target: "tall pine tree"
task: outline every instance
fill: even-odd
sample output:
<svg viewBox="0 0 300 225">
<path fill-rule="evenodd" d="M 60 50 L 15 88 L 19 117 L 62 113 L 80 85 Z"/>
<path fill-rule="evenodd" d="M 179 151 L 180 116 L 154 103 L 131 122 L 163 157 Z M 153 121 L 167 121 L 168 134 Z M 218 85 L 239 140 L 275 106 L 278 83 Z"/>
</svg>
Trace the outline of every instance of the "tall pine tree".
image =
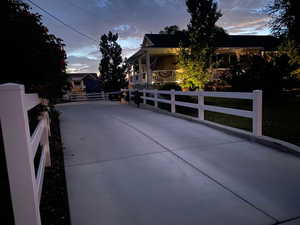
<svg viewBox="0 0 300 225">
<path fill-rule="evenodd" d="M 107 35 L 105 34 L 101 36 L 100 44 L 99 45 L 102 56 L 99 67 L 100 75 L 100 79 L 103 85 L 105 91 L 117 91 L 126 86 L 125 74 L 124 73 L 124 68 L 122 65 L 123 60 L 121 54 L 122 54 L 122 50 L 121 46 L 117 42 L 118 38 L 118 34 L 113 34 L 110 30 Z"/>
<path fill-rule="evenodd" d="M 215 24 L 222 15 L 220 11 L 217 8 L 217 3 L 212 0 L 187 0 L 186 3 L 187 7 L 187 11 L 190 13 L 191 17 L 188 27 L 189 37 L 192 51 L 197 50 L 208 47 L 212 47 L 214 44 L 216 34 L 220 32 L 220 28 L 217 28 Z"/>
</svg>

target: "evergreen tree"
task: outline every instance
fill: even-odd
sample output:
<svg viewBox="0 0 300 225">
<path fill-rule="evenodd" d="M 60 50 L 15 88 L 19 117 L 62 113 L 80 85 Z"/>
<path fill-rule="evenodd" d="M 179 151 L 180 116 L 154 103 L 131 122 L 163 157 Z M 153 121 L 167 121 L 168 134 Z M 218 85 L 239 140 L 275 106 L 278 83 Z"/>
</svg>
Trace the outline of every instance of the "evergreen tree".
<svg viewBox="0 0 300 225">
<path fill-rule="evenodd" d="M 100 79 L 102 83 L 105 90 L 108 91 L 116 91 L 126 86 L 126 83 L 124 71 L 125 70 L 122 64 L 123 60 L 121 55 L 123 50 L 117 42 L 118 38 L 118 34 L 113 34 L 110 30 L 107 35 L 105 34 L 101 36 L 100 43 L 99 45 L 102 56 L 99 67 L 100 75 Z"/>
<path fill-rule="evenodd" d="M 216 34 L 218 31 L 215 24 L 222 15 L 220 11 L 217 8 L 217 3 L 212 0 L 186 0 L 187 9 L 191 16 L 190 22 L 188 25 L 189 38 L 190 40 L 192 51 L 197 51 L 202 48 L 212 47 L 214 45 L 214 41 Z"/>
<path fill-rule="evenodd" d="M 173 26 L 167 26 L 163 28 L 164 29 L 160 31 L 159 34 L 170 34 L 172 35 L 177 34 L 183 31 L 179 30 L 181 29 L 176 25 L 171 25 Z"/>
</svg>

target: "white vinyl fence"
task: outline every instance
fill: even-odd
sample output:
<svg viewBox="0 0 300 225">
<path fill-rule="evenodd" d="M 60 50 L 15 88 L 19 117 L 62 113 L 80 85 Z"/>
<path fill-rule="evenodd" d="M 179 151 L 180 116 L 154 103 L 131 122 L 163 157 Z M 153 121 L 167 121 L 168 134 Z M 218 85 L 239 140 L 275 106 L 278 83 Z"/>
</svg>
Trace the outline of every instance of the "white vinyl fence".
<svg viewBox="0 0 300 225">
<path fill-rule="evenodd" d="M 0 118 L 8 173 L 15 225 L 40 225 L 41 223 L 39 207 L 41 196 L 45 166 L 50 166 L 50 157 L 48 137 L 50 133 L 48 113 L 44 113 L 32 136 L 30 133 L 27 112 L 42 102 L 36 94 L 24 94 L 24 85 L 14 84 L 4 84 L 0 86 Z M 35 174 L 34 162 L 34 158 L 37 152 L 39 145 L 42 149 L 38 170 Z"/>
<path fill-rule="evenodd" d="M 148 99 L 149 100 L 154 102 L 154 107 L 158 107 L 158 102 L 166 103 L 171 105 L 171 112 L 176 114 L 176 105 L 181 106 L 198 109 L 198 120 L 204 120 L 204 110 L 209 111 L 227 114 L 243 117 L 250 118 L 252 119 L 252 133 L 256 136 L 262 136 L 262 90 L 256 90 L 252 92 L 224 92 L 202 91 L 189 91 L 185 92 L 172 90 L 171 91 L 159 90 L 148 90 L 144 89 L 138 91 L 142 94 L 141 99 L 143 99 L 143 104 L 146 104 Z M 204 97 L 232 98 L 233 99 L 248 99 L 252 100 L 252 111 L 237 109 L 216 106 L 208 105 L 204 105 Z M 176 95 L 189 96 L 196 96 L 198 99 L 198 104 L 174 100 Z M 130 102 L 134 91 L 137 91 L 134 89 L 125 89 L 122 91 L 128 92 Z M 161 95 L 170 95 L 170 99 L 161 98 L 160 94 Z M 152 96 L 147 96 L 147 94 Z"/>
<path fill-rule="evenodd" d="M 84 101 L 99 100 L 103 100 L 105 99 L 105 95 L 104 92 L 98 92 L 100 93 L 95 93 L 79 94 L 71 94 L 70 97 L 70 101 Z"/>
</svg>

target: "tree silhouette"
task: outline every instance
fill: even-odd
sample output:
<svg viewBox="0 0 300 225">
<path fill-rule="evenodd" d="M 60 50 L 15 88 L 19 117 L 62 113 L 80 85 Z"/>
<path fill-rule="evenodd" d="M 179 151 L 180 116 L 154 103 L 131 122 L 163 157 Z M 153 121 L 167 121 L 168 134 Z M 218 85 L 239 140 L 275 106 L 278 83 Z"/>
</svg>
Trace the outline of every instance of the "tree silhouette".
<svg viewBox="0 0 300 225">
<path fill-rule="evenodd" d="M 62 40 L 49 33 L 47 27 L 44 26 L 41 20 L 41 16 L 30 12 L 30 7 L 26 4 L 17 0 L 8 0 L 8 21 L 7 32 L 3 32 L 4 42 L 9 48 L 5 57 L 6 63 L 5 65 L 9 70 L 1 75 L 0 79 L 0 83 L 11 82 L 20 83 L 24 84 L 27 91 L 32 92 L 38 92 L 41 97 L 45 97 L 51 100 L 61 96 L 64 91 L 68 89 L 68 83 L 67 76 L 65 72 L 66 68 L 66 54 L 64 49 L 64 45 Z"/>
<path fill-rule="evenodd" d="M 124 71 L 125 70 L 122 64 L 123 60 L 121 55 L 123 50 L 117 42 L 118 38 L 118 34 L 113 34 L 110 30 L 107 35 L 105 34 L 101 36 L 100 43 L 99 45 L 102 56 L 99 67 L 100 75 L 100 79 L 102 83 L 105 90 L 108 91 L 116 91 L 126 86 L 126 83 Z"/>
<path fill-rule="evenodd" d="M 272 4 L 268 5 L 266 9 L 267 13 L 271 18 L 270 26 L 273 33 L 275 35 L 282 38 L 282 43 L 279 49 L 281 54 L 285 54 L 289 56 L 290 60 L 289 61 L 292 67 L 296 67 L 292 74 L 300 79 L 300 34 L 299 30 L 300 24 L 300 19 L 299 12 L 300 4 L 299 0 L 273 0 Z"/>
<path fill-rule="evenodd" d="M 300 34 L 298 30 L 300 26 L 300 17 L 299 12 L 300 4 L 299 0 L 274 0 L 271 4 L 267 6 L 267 12 L 271 19 L 270 25 L 273 33 L 278 36 L 282 36 L 286 37 L 291 40 L 293 40 L 297 42 L 297 44 L 300 44 Z"/>
<path fill-rule="evenodd" d="M 172 26 L 167 26 L 163 28 L 164 29 L 160 31 L 159 34 L 170 34 L 172 35 L 182 32 L 178 26 L 176 25 L 170 25 Z"/>
<path fill-rule="evenodd" d="M 217 8 L 217 3 L 212 0 L 187 0 L 186 3 L 188 12 L 190 13 L 191 17 L 188 27 L 189 36 L 191 44 L 192 51 L 197 51 L 202 48 L 210 47 L 214 45 L 214 39 L 216 35 L 220 30 L 221 28 L 217 29 L 215 24 L 222 15 L 220 11 Z"/>
</svg>

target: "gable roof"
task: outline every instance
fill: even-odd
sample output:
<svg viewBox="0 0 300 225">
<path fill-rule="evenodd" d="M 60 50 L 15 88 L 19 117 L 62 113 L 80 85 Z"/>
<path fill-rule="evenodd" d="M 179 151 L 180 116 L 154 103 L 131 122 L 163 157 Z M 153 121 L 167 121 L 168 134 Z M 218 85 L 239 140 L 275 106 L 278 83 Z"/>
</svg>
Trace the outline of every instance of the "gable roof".
<svg viewBox="0 0 300 225">
<path fill-rule="evenodd" d="M 81 80 L 88 76 L 92 77 L 92 79 L 98 79 L 97 74 L 95 73 L 68 73 L 68 74 L 70 78 L 70 79 L 75 80 Z"/>
<path fill-rule="evenodd" d="M 176 34 L 172 34 L 174 35 L 166 34 L 145 34 L 145 38 L 146 37 L 154 44 L 151 46 L 148 47 L 158 47 L 173 48 L 177 48 L 179 47 L 181 42 L 185 42 L 188 41 L 188 36 L 183 33 L 180 33 Z"/>
<path fill-rule="evenodd" d="M 266 35 L 228 35 L 216 41 L 216 47 L 223 48 L 237 48 L 256 47 L 260 47 L 265 49 L 263 50 L 275 50 L 278 44 L 278 39 L 272 36 Z M 181 42 L 188 43 L 188 39 L 187 35 L 183 33 L 171 35 L 167 34 L 145 34 L 145 36 L 154 44 L 150 46 L 144 46 L 142 47 L 163 48 L 161 47 L 168 48 L 178 48 Z"/>
</svg>

